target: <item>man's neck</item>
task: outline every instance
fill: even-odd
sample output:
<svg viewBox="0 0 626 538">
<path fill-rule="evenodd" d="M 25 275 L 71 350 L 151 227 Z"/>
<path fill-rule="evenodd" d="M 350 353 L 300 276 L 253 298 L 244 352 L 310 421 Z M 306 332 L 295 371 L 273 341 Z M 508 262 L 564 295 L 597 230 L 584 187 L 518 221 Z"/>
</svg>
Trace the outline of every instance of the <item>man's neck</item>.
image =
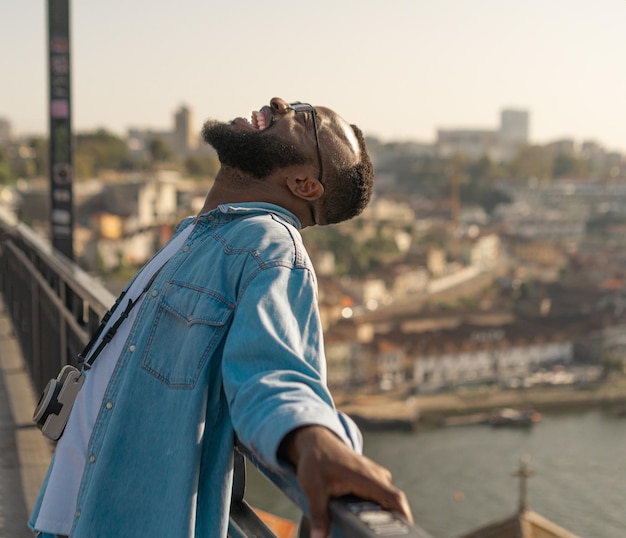
<svg viewBox="0 0 626 538">
<path fill-rule="evenodd" d="M 223 204 L 228 204 L 250 202 L 259 202 L 272 203 L 291 211 L 300 221 L 303 228 L 316 224 L 309 205 L 294 198 L 281 180 L 279 176 L 269 176 L 261 180 L 250 177 L 235 169 L 223 167 L 219 171 L 214 183 L 208 193 L 200 213 L 202 214 L 212 210 Z"/>
</svg>

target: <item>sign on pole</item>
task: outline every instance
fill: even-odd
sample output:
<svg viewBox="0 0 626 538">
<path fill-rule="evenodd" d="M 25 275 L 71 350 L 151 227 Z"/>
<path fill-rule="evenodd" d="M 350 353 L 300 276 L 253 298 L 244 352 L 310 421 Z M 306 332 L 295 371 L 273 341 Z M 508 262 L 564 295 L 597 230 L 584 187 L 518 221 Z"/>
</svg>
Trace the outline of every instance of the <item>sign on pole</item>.
<svg viewBox="0 0 626 538">
<path fill-rule="evenodd" d="M 69 0 L 48 0 L 49 108 L 49 148 L 51 200 L 50 209 L 51 240 L 54 247 L 73 261 L 73 202 L 72 189 L 73 177 L 71 107 Z"/>
</svg>

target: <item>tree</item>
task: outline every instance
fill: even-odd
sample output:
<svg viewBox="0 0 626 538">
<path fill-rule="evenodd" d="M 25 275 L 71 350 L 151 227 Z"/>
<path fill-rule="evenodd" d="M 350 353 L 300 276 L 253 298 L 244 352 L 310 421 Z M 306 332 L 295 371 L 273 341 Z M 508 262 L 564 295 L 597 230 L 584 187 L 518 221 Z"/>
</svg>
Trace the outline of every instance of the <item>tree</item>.
<svg viewBox="0 0 626 538">
<path fill-rule="evenodd" d="M 172 149 L 160 138 L 154 138 L 150 140 L 149 147 L 149 151 L 151 158 L 154 163 L 162 162 L 166 162 L 172 159 L 173 153 Z"/>
<path fill-rule="evenodd" d="M 625 362 L 623 357 L 613 353 L 607 355 L 602 358 L 602 375 L 603 379 L 607 379 L 615 375 L 622 375 L 624 372 L 624 366 Z"/>
<path fill-rule="evenodd" d="M 555 178 L 579 177 L 587 175 L 586 164 L 583 160 L 578 159 L 570 155 L 560 153 L 554 158 L 554 165 L 553 174 Z"/>
<path fill-rule="evenodd" d="M 10 184 L 12 176 L 7 156 L 0 150 L 0 184 Z"/>
<path fill-rule="evenodd" d="M 336 271 L 338 275 L 363 276 L 383 265 L 385 259 L 398 254 L 398 249 L 392 233 L 386 233 L 382 227 L 378 228 L 374 236 L 364 241 L 355 241 L 354 234 L 352 227 L 333 226 L 335 227 L 316 227 L 308 228 L 303 236 L 308 249 L 312 252 L 319 250 L 331 251 L 335 257 Z"/>
<path fill-rule="evenodd" d="M 507 194 L 493 186 L 493 181 L 503 176 L 502 168 L 492 162 L 486 156 L 476 160 L 465 163 L 463 176 L 466 181 L 460 186 L 461 198 L 464 203 L 471 203 L 479 205 L 484 209 L 486 213 L 491 214 L 498 204 L 510 203 L 511 199 Z"/>
<path fill-rule="evenodd" d="M 30 148 L 30 166 L 27 173 L 23 177 L 42 177 L 48 175 L 48 155 L 49 149 L 48 140 L 43 137 L 32 137 L 27 142 L 27 147 Z"/>
<path fill-rule="evenodd" d="M 74 158 L 76 165 L 76 169 L 75 173 L 78 179 L 82 179 L 97 176 L 100 171 L 105 169 L 122 170 L 128 170 L 133 168 L 133 163 L 130 156 L 126 141 L 102 129 L 93 133 L 80 134 L 76 136 L 75 153 Z"/>
<path fill-rule="evenodd" d="M 186 158 L 185 164 L 187 172 L 191 177 L 209 177 L 214 178 L 219 168 L 219 161 L 216 156 L 210 155 L 192 155 Z"/>
<path fill-rule="evenodd" d="M 514 178 L 527 180 L 533 178 L 543 181 L 549 181 L 553 176 L 553 171 L 554 161 L 551 153 L 547 148 L 539 146 L 525 146 L 520 151 L 511 164 L 512 173 Z"/>
</svg>

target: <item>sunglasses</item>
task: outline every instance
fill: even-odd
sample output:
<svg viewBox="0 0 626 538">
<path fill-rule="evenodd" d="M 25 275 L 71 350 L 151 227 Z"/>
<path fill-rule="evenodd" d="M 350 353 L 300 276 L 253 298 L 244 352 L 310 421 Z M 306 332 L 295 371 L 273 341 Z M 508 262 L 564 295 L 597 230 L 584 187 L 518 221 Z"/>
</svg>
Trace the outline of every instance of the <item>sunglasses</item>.
<svg viewBox="0 0 626 538">
<path fill-rule="evenodd" d="M 320 149 L 318 132 L 317 121 L 317 114 L 315 108 L 311 105 L 307 103 L 297 102 L 289 103 L 288 110 L 292 110 L 296 113 L 306 113 L 310 111 L 313 125 L 316 144 L 318 158 L 319 170 L 319 174 L 318 181 L 323 184 L 322 180 L 323 174 L 321 153 Z"/>
</svg>

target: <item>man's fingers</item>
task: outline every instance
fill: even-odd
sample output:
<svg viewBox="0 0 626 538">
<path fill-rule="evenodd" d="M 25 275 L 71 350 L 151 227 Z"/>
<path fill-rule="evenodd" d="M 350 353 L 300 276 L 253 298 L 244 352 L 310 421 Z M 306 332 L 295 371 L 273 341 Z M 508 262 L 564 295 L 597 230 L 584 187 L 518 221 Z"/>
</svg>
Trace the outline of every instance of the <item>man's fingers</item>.
<svg viewBox="0 0 626 538">
<path fill-rule="evenodd" d="M 390 509 L 396 511 L 401 514 L 406 518 L 409 523 L 413 523 L 412 512 L 407 498 L 404 492 L 400 490 L 396 490 L 396 495 L 395 508 Z"/>
<path fill-rule="evenodd" d="M 374 501 L 385 509 L 397 512 L 405 517 L 409 522 L 413 522 L 412 514 L 408 500 L 404 492 L 397 488 L 389 481 L 378 481 L 365 480 L 361 477 L 353 481 L 349 490 L 341 493 L 352 493 L 362 498 Z"/>
<path fill-rule="evenodd" d="M 328 532 L 320 528 L 312 528 L 310 534 L 310 538 L 327 538 L 328 534 Z"/>
<path fill-rule="evenodd" d="M 311 536 L 315 538 L 326 538 L 330 530 L 329 513 L 329 499 L 348 494 L 353 494 L 366 500 L 373 501 L 385 509 L 397 512 L 412 522 L 411 511 L 405 494 L 393 485 L 390 471 L 365 456 L 356 454 L 329 430 L 316 426 L 297 429 L 284 449 L 289 459 L 296 465 L 298 480 L 309 501 L 311 528 Z"/>
<path fill-rule="evenodd" d="M 384 509 L 397 513 L 404 517 L 408 522 L 412 523 L 413 519 L 409 503 L 405 494 L 391 483 L 391 475 L 385 468 L 383 473 L 380 466 L 374 466 L 371 474 L 361 475 L 354 473 L 349 473 L 341 479 L 327 484 L 329 488 L 328 493 L 321 493 L 323 486 L 320 482 L 318 489 L 313 490 L 312 495 L 308 495 L 311 518 L 311 528 L 320 531 L 319 537 L 324 538 L 328 535 L 330 524 L 328 506 L 331 498 L 337 498 L 348 494 L 352 494 L 364 499 L 376 502 Z"/>
<path fill-rule="evenodd" d="M 328 537 L 330 525 L 328 509 L 329 497 L 317 491 L 315 494 L 308 496 L 309 501 L 311 538 L 324 538 Z"/>
</svg>

